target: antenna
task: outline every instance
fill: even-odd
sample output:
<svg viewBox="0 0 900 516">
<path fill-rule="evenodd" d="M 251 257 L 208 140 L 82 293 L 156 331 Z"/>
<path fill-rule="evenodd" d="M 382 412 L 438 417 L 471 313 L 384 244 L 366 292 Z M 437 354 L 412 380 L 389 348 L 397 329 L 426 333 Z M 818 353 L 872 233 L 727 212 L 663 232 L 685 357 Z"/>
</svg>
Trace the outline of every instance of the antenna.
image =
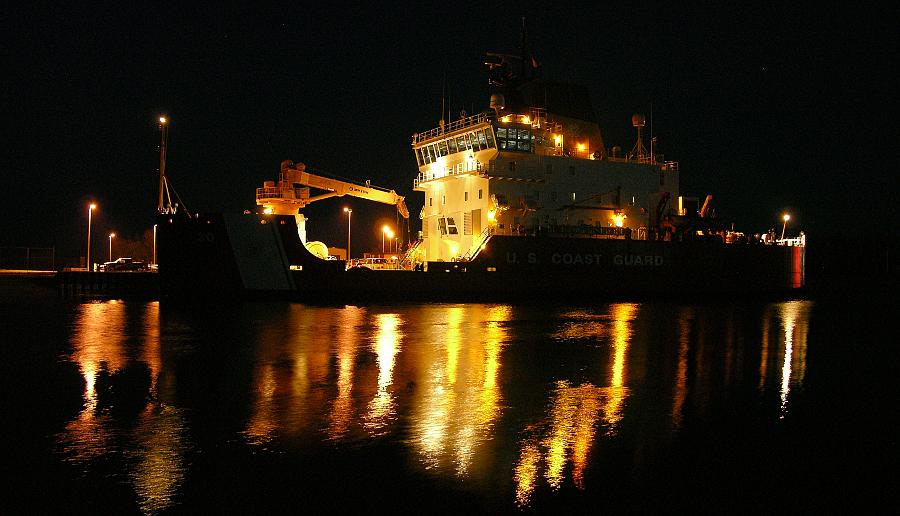
<svg viewBox="0 0 900 516">
<path fill-rule="evenodd" d="M 651 100 L 650 107 L 650 130 L 651 134 L 650 147 L 650 154 L 651 162 L 655 162 L 654 143 L 655 145 L 656 138 L 655 134 L 653 130 L 653 104 Z"/>
<path fill-rule="evenodd" d="M 628 159 L 635 159 L 642 161 L 646 159 L 648 154 L 646 149 L 643 144 L 642 139 L 642 129 L 646 124 L 646 118 L 640 114 L 634 114 L 632 117 L 632 124 L 637 130 L 637 141 L 634 147 L 628 155 Z"/>
<path fill-rule="evenodd" d="M 445 122 L 445 118 L 444 118 L 446 111 L 445 107 L 446 95 L 446 68 L 442 78 L 442 96 L 441 103 L 442 101 L 441 113 L 441 117 L 439 121 L 439 125 L 442 134 L 444 132 Z"/>
</svg>

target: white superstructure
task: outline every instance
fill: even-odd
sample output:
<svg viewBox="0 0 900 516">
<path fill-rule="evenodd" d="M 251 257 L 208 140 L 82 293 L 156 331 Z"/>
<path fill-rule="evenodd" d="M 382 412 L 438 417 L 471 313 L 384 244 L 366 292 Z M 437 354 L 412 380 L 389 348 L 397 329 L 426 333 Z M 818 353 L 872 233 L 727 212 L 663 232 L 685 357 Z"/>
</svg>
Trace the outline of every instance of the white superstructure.
<svg viewBox="0 0 900 516">
<path fill-rule="evenodd" d="M 661 156 L 646 151 L 639 137 L 644 118 L 636 115 L 632 120 L 638 131 L 638 144 L 627 155 L 606 148 L 585 90 L 571 85 L 545 82 L 535 79 L 513 81 L 514 76 L 506 75 L 506 95 L 493 95 L 490 111 L 450 122 L 412 137 L 412 145 L 420 170 L 413 189 L 425 193 L 418 261 L 448 261 L 471 258 L 490 234 L 529 234 L 576 233 L 599 238 L 624 238 L 625 231 L 634 239 L 647 238 L 648 231 L 655 231 L 665 214 L 683 215 L 686 210 L 679 195 L 678 163 L 663 160 Z"/>
</svg>

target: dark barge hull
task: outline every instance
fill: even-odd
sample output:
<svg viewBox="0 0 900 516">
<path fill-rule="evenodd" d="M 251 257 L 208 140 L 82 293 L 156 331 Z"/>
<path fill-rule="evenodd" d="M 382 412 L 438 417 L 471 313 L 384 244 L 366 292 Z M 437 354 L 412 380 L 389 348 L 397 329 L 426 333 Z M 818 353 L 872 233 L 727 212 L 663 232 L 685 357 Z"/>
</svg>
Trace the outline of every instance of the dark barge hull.
<svg viewBox="0 0 900 516">
<path fill-rule="evenodd" d="M 345 261 L 322 260 L 310 254 L 299 239 L 293 217 L 251 214 L 233 215 L 212 214 L 188 218 L 164 215 L 159 219 L 158 248 L 160 287 L 163 299 L 275 297 L 312 302 L 398 301 L 495 301 L 595 299 L 721 295 L 791 295 L 799 293 L 805 285 L 805 247 L 723 243 L 714 241 L 673 242 L 546 236 L 493 236 L 482 251 L 469 262 L 429 262 L 425 271 L 378 270 L 344 270 Z"/>
</svg>

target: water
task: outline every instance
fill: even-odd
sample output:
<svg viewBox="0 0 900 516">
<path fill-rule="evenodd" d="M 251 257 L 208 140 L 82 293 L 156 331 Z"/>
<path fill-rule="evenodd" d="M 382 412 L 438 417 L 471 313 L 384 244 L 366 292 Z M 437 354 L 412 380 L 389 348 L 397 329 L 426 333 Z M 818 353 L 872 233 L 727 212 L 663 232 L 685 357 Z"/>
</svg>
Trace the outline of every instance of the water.
<svg viewBox="0 0 900 516">
<path fill-rule="evenodd" d="M 2 301 L 6 389 L 7 470 L 13 477 L 3 512 L 122 514 L 308 512 L 535 513 L 799 511 L 849 512 L 875 500 L 897 509 L 896 400 L 895 340 L 881 338 L 878 330 L 885 316 L 884 300 L 843 299 L 690 303 L 656 302 L 559 306 L 456 304 L 318 307 L 279 302 L 180 308 L 145 302 L 63 300 L 50 295 Z"/>
</svg>

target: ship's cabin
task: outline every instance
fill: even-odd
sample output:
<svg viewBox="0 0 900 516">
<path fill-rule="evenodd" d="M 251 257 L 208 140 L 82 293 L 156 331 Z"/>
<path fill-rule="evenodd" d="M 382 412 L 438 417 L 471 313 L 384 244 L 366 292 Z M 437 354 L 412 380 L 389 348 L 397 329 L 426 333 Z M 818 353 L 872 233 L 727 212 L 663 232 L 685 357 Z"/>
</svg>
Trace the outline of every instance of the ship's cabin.
<svg viewBox="0 0 900 516">
<path fill-rule="evenodd" d="M 413 189 L 425 193 L 420 250 L 424 261 L 448 261 L 472 258 L 491 234 L 537 235 L 563 232 L 598 238 L 641 238 L 659 213 L 662 197 L 676 199 L 678 194 L 678 165 L 645 152 L 620 155 L 622 151 L 606 149 L 599 126 L 590 116 L 569 116 L 552 112 L 544 107 L 523 108 L 500 108 L 438 125 L 435 129 L 413 135 L 412 144 L 419 170 Z"/>
</svg>

